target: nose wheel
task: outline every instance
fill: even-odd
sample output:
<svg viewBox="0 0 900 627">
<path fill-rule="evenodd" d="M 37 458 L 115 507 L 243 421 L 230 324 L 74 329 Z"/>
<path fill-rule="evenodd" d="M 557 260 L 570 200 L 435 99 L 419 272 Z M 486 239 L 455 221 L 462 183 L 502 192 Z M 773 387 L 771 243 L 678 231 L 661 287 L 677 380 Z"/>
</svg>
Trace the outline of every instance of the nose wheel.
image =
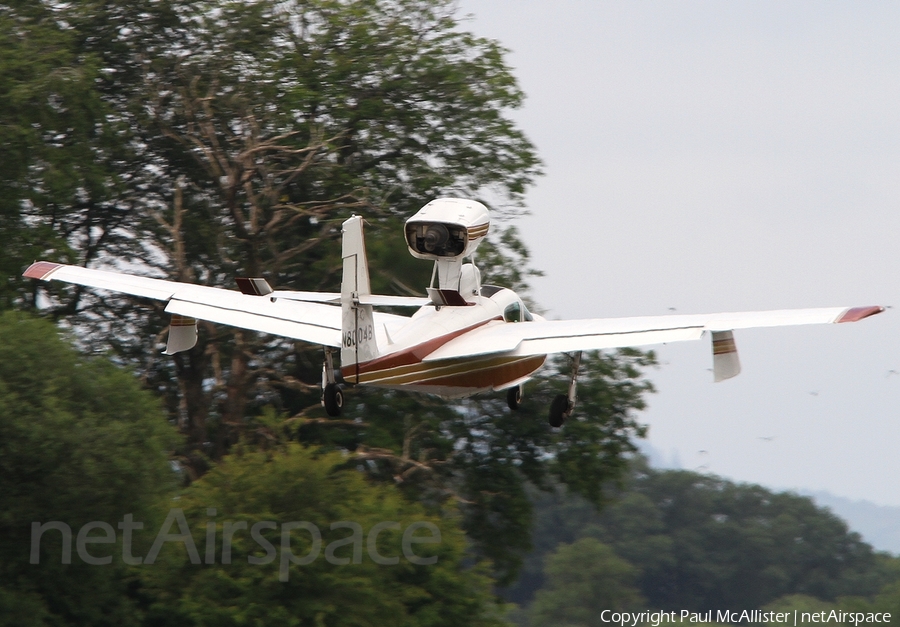
<svg viewBox="0 0 900 627">
<path fill-rule="evenodd" d="M 548 420 L 551 427 L 557 428 L 561 426 L 574 410 L 576 398 L 576 387 L 578 371 L 580 366 L 582 352 L 577 350 L 572 357 L 572 372 L 569 384 L 568 394 L 561 394 L 556 396 L 551 403 Z"/>
</svg>

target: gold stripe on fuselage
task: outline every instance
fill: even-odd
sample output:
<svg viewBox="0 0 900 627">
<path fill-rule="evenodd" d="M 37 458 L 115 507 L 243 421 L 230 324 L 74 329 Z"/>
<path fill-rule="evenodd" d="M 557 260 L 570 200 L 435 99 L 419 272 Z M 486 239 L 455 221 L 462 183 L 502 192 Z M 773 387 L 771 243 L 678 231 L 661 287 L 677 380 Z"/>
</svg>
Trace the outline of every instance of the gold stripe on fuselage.
<svg viewBox="0 0 900 627">
<path fill-rule="evenodd" d="M 360 374 L 358 383 L 378 385 L 399 385 L 420 383 L 433 379 L 469 372 L 474 373 L 515 364 L 534 358 L 534 356 L 493 356 L 488 358 L 455 360 L 432 362 L 423 362 Z"/>
<path fill-rule="evenodd" d="M 505 387 L 514 382 L 529 376 L 539 369 L 547 357 L 543 355 L 525 357 L 520 360 L 501 365 L 474 371 L 468 370 L 452 375 L 430 378 L 422 382 L 413 384 L 413 387 L 420 386 L 424 388 L 432 387 L 477 389 L 498 388 Z"/>
</svg>

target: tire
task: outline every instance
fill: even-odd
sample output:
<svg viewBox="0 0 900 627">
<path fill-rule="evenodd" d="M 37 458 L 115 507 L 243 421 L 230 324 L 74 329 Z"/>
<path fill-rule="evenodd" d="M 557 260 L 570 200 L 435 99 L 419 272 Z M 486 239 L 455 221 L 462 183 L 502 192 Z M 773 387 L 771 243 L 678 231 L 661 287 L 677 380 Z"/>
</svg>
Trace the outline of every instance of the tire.
<svg viewBox="0 0 900 627">
<path fill-rule="evenodd" d="M 522 398 L 522 390 L 521 386 L 515 386 L 508 389 L 507 394 L 507 404 L 511 410 L 516 410 L 519 408 Z"/>
<path fill-rule="evenodd" d="M 549 423 L 551 427 L 557 428 L 563 425 L 566 418 L 566 415 L 569 410 L 569 405 L 568 396 L 560 394 L 555 397 L 551 403 L 549 415 Z"/>
<path fill-rule="evenodd" d="M 323 390 L 323 402 L 327 414 L 332 417 L 338 417 L 341 413 L 343 402 L 343 396 L 342 391 L 338 385 L 333 383 L 328 383 Z"/>
</svg>

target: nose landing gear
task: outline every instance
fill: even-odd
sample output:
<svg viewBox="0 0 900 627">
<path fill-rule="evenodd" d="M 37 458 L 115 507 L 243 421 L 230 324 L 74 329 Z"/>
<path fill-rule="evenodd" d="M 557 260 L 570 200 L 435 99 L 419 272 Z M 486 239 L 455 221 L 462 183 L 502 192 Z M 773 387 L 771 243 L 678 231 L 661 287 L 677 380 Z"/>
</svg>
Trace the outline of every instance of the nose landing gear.
<svg viewBox="0 0 900 627">
<path fill-rule="evenodd" d="M 557 428 L 561 426 L 574 410 L 576 397 L 576 385 L 578 372 L 582 355 L 582 351 L 576 351 L 572 357 L 572 372 L 567 395 L 560 394 L 556 396 L 552 402 L 550 408 L 548 421 L 551 427 Z"/>
</svg>

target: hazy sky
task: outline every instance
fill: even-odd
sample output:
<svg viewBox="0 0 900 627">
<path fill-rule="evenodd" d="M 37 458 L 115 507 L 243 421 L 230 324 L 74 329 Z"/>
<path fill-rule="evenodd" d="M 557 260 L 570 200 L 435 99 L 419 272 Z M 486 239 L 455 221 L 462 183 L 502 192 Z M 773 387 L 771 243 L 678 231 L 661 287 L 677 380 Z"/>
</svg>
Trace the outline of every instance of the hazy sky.
<svg viewBox="0 0 900 627">
<path fill-rule="evenodd" d="M 660 368 L 650 374 L 658 389 L 642 419 L 650 425 L 649 444 L 683 466 L 778 488 L 802 488 L 900 506 L 900 373 L 900 322 L 900 4 L 887 2 L 644 2 L 463 0 L 460 12 L 474 15 L 467 28 L 502 42 L 527 98 L 525 108 L 512 114 L 546 162 L 546 172 L 526 197 L 531 216 L 518 222 L 535 264 L 547 276 L 534 282 L 534 298 L 555 318 L 595 317 L 741 310 L 879 304 L 899 307 L 858 324 L 736 331 L 743 373 L 736 379 L 713 385 L 709 340 L 659 347 Z"/>
</svg>

